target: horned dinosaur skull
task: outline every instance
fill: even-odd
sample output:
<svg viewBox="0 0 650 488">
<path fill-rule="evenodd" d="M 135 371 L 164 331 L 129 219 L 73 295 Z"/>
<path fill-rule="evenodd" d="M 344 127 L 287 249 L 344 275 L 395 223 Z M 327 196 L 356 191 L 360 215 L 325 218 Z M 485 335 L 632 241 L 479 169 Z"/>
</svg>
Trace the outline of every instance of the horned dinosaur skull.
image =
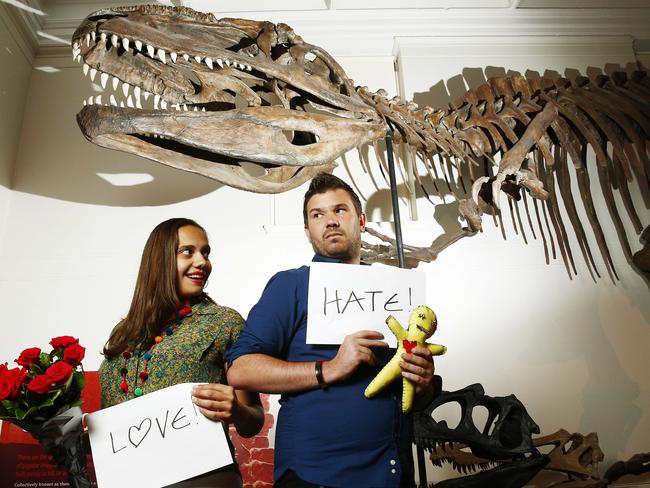
<svg viewBox="0 0 650 488">
<path fill-rule="evenodd" d="M 262 193 L 282 192 L 305 182 L 320 171 L 334 169 L 334 160 L 351 149 L 370 142 L 379 151 L 378 141 L 394 129 L 396 143 L 404 145 L 423 166 L 433 182 L 443 179 L 466 225 L 426 247 L 406 247 L 407 264 L 434 260 L 442 250 L 463 237 L 474 235 L 482 229 L 482 214 L 498 215 L 504 192 L 524 228 L 517 203 L 523 200 L 531 233 L 542 235 L 546 256 L 560 254 L 570 275 L 577 271 L 562 213 L 567 214 L 591 275 L 600 276 L 572 190 L 572 179 L 576 180 L 589 224 L 610 277 L 617 276 L 590 191 L 589 148 L 595 153 L 597 176 L 626 257 L 631 261 L 632 254 L 612 190 L 617 189 L 636 232 L 644 229 L 633 203 L 628 183 L 635 178 L 647 208 L 650 204 L 650 80 L 643 71 L 588 78 L 530 79 L 517 75 L 488 80 L 446 107 L 435 109 L 388 97 L 386 91 L 355 87 L 339 64 L 323 49 L 307 43 L 286 24 L 216 17 L 183 7 L 141 6 L 103 9 L 89 15 L 73 34 L 73 55 L 88 76 L 119 91 L 115 94 L 90 97 L 76 118 L 85 137 L 97 145 L 137 154 L 182 170 L 198 173 L 237 188 Z M 396 255 L 394 241 L 380 233 L 374 235 L 387 244 L 364 246 L 365 259 L 392 261 Z M 454 167 L 458 177 L 454 179 L 447 167 Z M 537 229 L 532 224 L 533 205 Z"/>
</svg>

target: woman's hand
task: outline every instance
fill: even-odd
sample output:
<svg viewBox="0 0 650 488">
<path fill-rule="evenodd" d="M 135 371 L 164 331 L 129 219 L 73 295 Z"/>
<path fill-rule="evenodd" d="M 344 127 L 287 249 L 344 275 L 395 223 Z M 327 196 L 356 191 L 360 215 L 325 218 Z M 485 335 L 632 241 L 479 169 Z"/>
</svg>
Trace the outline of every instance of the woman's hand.
<svg viewBox="0 0 650 488">
<path fill-rule="evenodd" d="M 213 383 L 194 386 L 192 390 L 192 400 L 202 414 L 209 419 L 233 424 L 240 435 L 244 437 L 251 437 L 260 431 L 264 421 L 264 414 L 258 394 L 236 390 L 231 386 Z"/>
<path fill-rule="evenodd" d="M 198 406 L 201 413 L 206 417 L 212 420 L 233 423 L 238 415 L 240 407 L 238 399 L 235 393 L 235 389 L 230 386 L 216 383 L 212 383 L 195 386 L 192 390 L 192 400 L 194 404 Z"/>
</svg>

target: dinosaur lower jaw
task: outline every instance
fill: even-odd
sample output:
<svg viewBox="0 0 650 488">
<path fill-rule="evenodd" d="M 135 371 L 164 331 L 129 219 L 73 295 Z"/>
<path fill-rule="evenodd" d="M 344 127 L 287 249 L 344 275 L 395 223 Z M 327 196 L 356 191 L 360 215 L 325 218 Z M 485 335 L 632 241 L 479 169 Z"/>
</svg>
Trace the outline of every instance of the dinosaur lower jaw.
<svg viewBox="0 0 650 488">
<path fill-rule="evenodd" d="M 240 165 L 241 161 L 237 163 L 232 162 L 225 159 L 221 162 L 215 161 L 215 157 L 210 161 L 192 156 L 179 151 L 178 145 L 172 149 L 168 149 L 158 143 L 150 142 L 150 138 L 139 136 L 110 134 L 95 137 L 92 142 L 105 148 L 118 150 L 130 153 L 135 153 L 147 158 L 175 168 L 209 177 L 224 184 L 239 189 L 259 193 L 280 193 L 296 187 L 310 179 L 319 171 L 331 171 L 335 165 L 326 165 L 314 168 L 291 168 L 283 167 L 271 168 L 270 171 L 281 171 L 275 179 L 272 172 L 266 177 L 257 177 L 247 171 Z"/>
<path fill-rule="evenodd" d="M 203 175 L 235 188 L 260 193 L 276 193 L 286 191 L 303 183 L 320 171 L 330 171 L 336 166 L 333 162 L 340 154 L 358 143 L 368 126 L 362 123 L 268 107 L 252 107 L 224 112 L 144 110 L 97 105 L 83 107 L 76 118 L 85 138 L 97 145 L 138 155 L 178 169 Z M 337 136 L 342 131 L 347 134 L 348 138 Z M 380 128 L 370 125 L 371 132 Z M 323 135 L 323 141 L 319 141 L 319 133 Z"/>
</svg>

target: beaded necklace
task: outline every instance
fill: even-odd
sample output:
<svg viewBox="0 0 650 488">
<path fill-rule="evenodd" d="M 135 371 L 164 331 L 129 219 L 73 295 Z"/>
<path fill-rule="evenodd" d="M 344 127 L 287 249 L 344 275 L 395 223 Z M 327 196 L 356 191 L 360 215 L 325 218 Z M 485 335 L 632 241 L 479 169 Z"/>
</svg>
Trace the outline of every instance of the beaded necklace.
<svg viewBox="0 0 650 488">
<path fill-rule="evenodd" d="M 143 393 L 143 387 L 148 378 L 148 364 L 157 345 L 161 343 L 166 336 L 171 336 L 174 332 L 181 324 L 184 318 L 191 316 L 192 312 L 190 300 L 186 300 L 181 308 L 176 311 L 176 317 L 169 322 L 163 332 L 154 337 L 154 341 L 150 348 L 143 355 L 144 360 L 143 369 L 137 376 L 140 381 L 140 385 L 133 390 L 131 390 L 128 384 L 127 379 L 128 370 L 127 363 L 131 357 L 133 352 L 137 352 L 137 349 L 129 348 L 122 353 L 123 361 L 123 366 L 120 371 L 122 378 L 122 382 L 119 387 L 125 394 L 131 394 L 135 397 L 140 397 Z M 139 367 L 139 355 L 136 367 L 136 374 Z"/>
</svg>

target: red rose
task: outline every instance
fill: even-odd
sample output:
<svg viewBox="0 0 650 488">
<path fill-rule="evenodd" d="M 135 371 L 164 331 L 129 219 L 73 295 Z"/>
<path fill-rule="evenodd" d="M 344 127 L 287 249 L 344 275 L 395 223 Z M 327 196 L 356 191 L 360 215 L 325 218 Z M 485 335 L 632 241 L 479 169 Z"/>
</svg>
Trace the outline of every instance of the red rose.
<svg viewBox="0 0 650 488">
<path fill-rule="evenodd" d="M 55 350 L 61 348 L 65 348 L 73 344 L 78 344 L 78 339 L 71 336 L 60 336 L 53 338 L 50 342 L 50 344 Z"/>
<path fill-rule="evenodd" d="M 57 361 L 51 366 L 46 370 L 46 374 L 56 385 L 60 385 L 64 383 L 69 379 L 73 372 L 73 369 L 71 365 L 63 361 Z"/>
<path fill-rule="evenodd" d="M 20 354 L 19 358 L 15 360 L 16 363 L 22 366 L 28 367 L 30 365 L 39 362 L 40 358 L 41 349 L 34 347 L 23 350 Z"/>
<path fill-rule="evenodd" d="M 7 369 L 5 365 L 4 369 L 0 369 L 0 400 L 14 400 L 19 395 L 22 384 L 27 375 L 27 371 L 23 368 L 17 368 Z"/>
<path fill-rule="evenodd" d="M 80 364 L 84 357 L 86 349 L 78 344 L 72 344 L 64 350 L 63 360 L 72 366 L 76 366 Z"/>
<path fill-rule="evenodd" d="M 41 394 L 45 394 L 49 392 L 53 385 L 52 379 L 46 374 L 42 374 L 34 377 L 27 385 L 27 389 L 36 393 Z"/>
</svg>

